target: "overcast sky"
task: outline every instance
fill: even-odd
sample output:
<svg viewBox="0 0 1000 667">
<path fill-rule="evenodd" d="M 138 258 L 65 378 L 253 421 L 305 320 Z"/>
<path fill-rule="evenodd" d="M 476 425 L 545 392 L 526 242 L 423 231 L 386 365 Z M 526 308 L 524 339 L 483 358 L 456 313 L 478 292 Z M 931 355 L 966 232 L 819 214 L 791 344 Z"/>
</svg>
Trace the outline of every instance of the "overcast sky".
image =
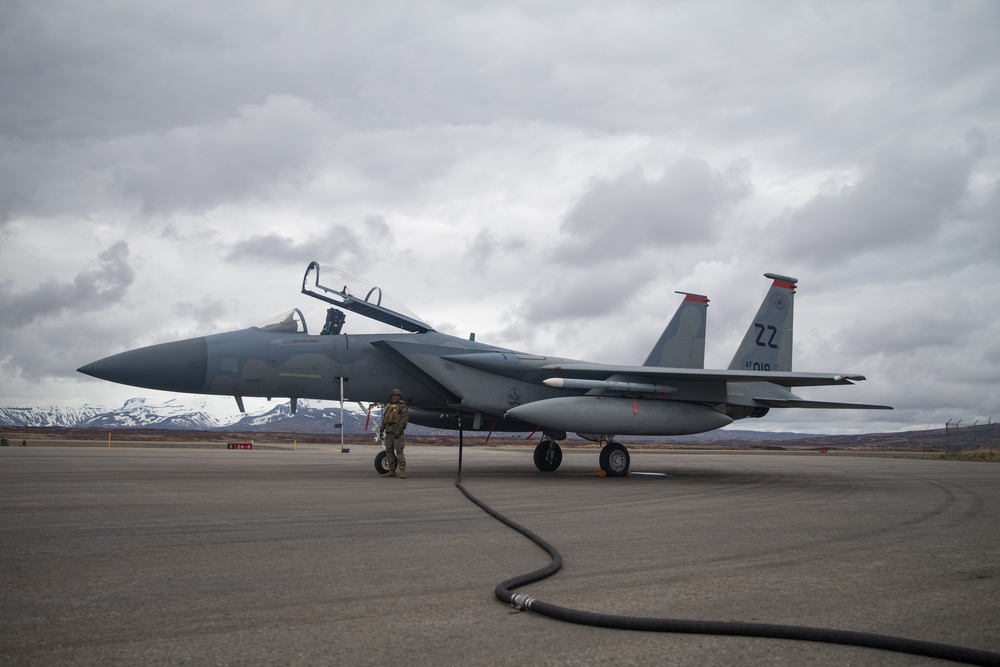
<svg viewBox="0 0 1000 667">
<path fill-rule="evenodd" d="M 707 366 L 726 368 L 769 285 L 765 271 L 797 277 L 794 370 L 861 373 L 870 378 L 856 387 L 802 389 L 808 399 L 892 404 L 894 412 L 785 410 L 733 427 L 816 432 L 873 432 L 943 426 L 947 420 L 1000 420 L 1000 4 L 992 0 L 900 2 L 325 2 L 150 2 L 6 0 L 0 11 L 0 406 L 115 404 L 135 395 L 166 397 L 81 376 L 75 368 L 123 349 L 250 326 L 298 306 L 315 334 L 323 324 L 324 305 L 298 293 L 308 261 L 339 265 L 371 280 L 440 330 L 528 352 L 640 365 L 681 299 L 675 289 L 709 295 Z"/>
</svg>

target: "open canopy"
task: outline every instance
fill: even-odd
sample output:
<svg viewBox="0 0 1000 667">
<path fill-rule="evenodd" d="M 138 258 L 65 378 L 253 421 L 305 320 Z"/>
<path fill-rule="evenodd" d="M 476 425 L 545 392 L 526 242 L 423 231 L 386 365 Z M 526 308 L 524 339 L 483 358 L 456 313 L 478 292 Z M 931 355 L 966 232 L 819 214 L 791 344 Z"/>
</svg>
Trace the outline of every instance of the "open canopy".
<svg viewBox="0 0 1000 667">
<path fill-rule="evenodd" d="M 400 329 L 416 333 L 424 333 L 434 330 L 431 326 L 422 321 L 410 311 L 390 297 L 384 295 L 381 289 L 364 279 L 353 275 L 338 266 L 327 271 L 325 280 L 335 287 L 328 287 L 320 284 L 320 264 L 314 260 L 307 268 L 303 280 L 302 293 Z M 310 274 L 315 272 L 314 284 L 309 284 Z"/>
</svg>

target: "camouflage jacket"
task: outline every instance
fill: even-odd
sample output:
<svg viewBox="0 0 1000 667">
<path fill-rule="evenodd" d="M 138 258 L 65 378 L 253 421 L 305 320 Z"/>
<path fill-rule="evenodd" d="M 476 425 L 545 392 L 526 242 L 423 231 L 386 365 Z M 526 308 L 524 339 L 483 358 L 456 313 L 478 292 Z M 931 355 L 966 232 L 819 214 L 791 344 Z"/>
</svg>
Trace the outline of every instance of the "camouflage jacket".
<svg viewBox="0 0 1000 667">
<path fill-rule="evenodd" d="M 408 407 L 405 401 L 401 400 L 396 403 L 391 403 L 386 406 L 383 411 L 382 422 L 382 427 L 387 430 L 396 430 L 403 431 L 408 421 Z"/>
</svg>

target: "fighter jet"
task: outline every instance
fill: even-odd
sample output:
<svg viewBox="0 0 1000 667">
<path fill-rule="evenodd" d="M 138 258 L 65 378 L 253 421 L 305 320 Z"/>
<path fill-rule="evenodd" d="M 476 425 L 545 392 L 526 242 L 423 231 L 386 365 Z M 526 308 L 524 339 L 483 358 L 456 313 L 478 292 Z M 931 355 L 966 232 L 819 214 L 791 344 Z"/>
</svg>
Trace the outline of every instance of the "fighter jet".
<svg viewBox="0 0 1000 667">
<path fill-rule="evenodd" d="M 321 334 L 309 335 L 303 314 L 297 308 L 254 327 L 129 350 L 85 365 L 77 371 L 97 378 L 138 387 L 176 392 L 233 396 L 243 412 L 243 397 L 289 397 L 293 413 L 298 399 L 317 399 L 375 404 L 384 403 L 393 388 L 400 388 L 410 407 L 410 421 L 424 426 L 469 431 L 542 433 L 533 455 L 536 468 L 546 472 L 556 471 L 563 457 L 559 443 L 571 432 L 604 444 L 599 457 L 602 474 L 619 477 L 629 474 L 630 454 L 615 437 L 686 435 L 718 429 L 740 419 L 763 417 L 774 408 L 892 409 L 888 406 L 806 400 L 792 393 L 790 388 L 829 385 L 849 385 L 866 378 L 854 373 L 805 373 L 792 371 L 792 320 L 797 279 L 772 273 L 763 274 L 773 281 L 728 370 L 704 370 L 707 296 L 681 292 L 684 298 L 642 366 L 610 365 L 520 352 L 438 332 L 407 310 L 384 297 L 381 289 L 338 268 L 333 272 L 335 287 L 320 285 L 320 265 L 313 261 L 306 269 L 300 292 L 330 304 Z M 344 334 L 345 310 L 395 328 L 395 333 Z M 385 472 L 381 451 L 375 462 L 376 471 Z"/>
</svg>

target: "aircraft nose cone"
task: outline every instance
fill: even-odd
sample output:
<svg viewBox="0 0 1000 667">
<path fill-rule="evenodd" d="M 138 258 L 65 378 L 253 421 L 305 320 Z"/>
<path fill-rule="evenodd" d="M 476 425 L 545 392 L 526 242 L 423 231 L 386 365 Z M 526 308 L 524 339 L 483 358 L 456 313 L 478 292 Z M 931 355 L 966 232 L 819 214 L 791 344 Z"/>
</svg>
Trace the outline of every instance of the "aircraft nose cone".
<svg viewBox="0 0 1000 667">
<path fill-rule="evenodd" d="M 145 347 L 117 354 L 82 366 L 77 371 L 96 378 L 127 385 L 160 390 L 187 393 L 199 393 L 204 389 L 207 366 L 207 342 L 204 336 L 190 339 Z"/>
</svg>

